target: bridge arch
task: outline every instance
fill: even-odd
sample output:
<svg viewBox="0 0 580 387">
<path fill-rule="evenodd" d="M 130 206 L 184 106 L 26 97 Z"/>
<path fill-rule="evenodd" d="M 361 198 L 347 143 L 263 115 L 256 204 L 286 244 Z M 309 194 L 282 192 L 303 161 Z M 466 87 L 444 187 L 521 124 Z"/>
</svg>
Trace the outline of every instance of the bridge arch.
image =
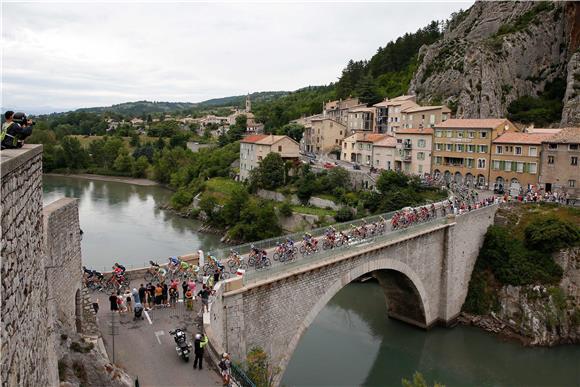
<svg viewBox="0 0 580 387">
<path fill-rule="evenodd" d="M 280 362 L 281 369 L 285 370 L 292 355 L 305 332 L 320 312 L 340 290 L 358 278 L 371 273 L 379 282 L 385 294 L 390 316 L 423 328 L 427 328 L 430 322 L 434 321 L 435 317 L 430 307 L 427 292 L 418 274 L 406 263 L 393 259 L 382 257 L 369 262 L 365 265 L 358 265 L 344 274 L 330 286 L 326 290 L 311 309 L 298 328 L 285 351 L 287 355 L 282 358 Z M 389 297 L 395 296 L 393 290 L 399 290 L 403 294 L 408 294 L 407 290 L 412 290 L 415 296 L 411 302 L 415 303 L 422 321 L 416 321 L 399 313 L 397 308 L 391 309 Z M 392 287 L 387 287 L 390 280 L 397 281 Z M 281 381 L 283 373 L 278 376 L 277 384 Z"/>
</svg>

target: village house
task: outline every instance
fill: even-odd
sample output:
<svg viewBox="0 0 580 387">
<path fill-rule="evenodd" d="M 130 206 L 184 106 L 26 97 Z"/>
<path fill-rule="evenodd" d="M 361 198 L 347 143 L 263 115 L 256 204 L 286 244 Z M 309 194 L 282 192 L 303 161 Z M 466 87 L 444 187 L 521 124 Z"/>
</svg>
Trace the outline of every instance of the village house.
<svg viewBox="0 0 580 387">
<path fill-rule="evenodd" d="M 238 117 L 242 115 L 246 117 L 246 133 L 250 135 L 263 133 L 264 129 L 264 125 L 256 120 L 255 115 L 251 111 L 251 100 L 248 94 L 245 101 L 245 110 L 237 109 L 231 114 L 227 117 L 227 124 L 230 126 L 235 124 Z"/>
<path fill-rule="evenodd" d="M 304 150 L 309 153 L 326 154 L 334 150 L 340 151 L 342 144 L 342 140 L 346 137 L 347 133 L 346 126 L 332 119 L 319 117 L 311 120 L 311 126 L 306 128 L 305 129 L 303 137 Z"/>
<path fill-rule="evenodd" d="M 395 163 L 397 159 L 397 141 L 395 137 L 386 135 L 381 139 L 377 141 L 373 142 L 372 151 L 372 165 L 374 168 L 386 170 L 395 170 Z"/>
<path fill-rule="evenodd" d="M 245 180 L 249 177 L 252 170 L 258 167 L 260 162 L 270 153 L 274 152 L 279 154 L 285 160 L 299 160 L 299 144 L 288 136 L 272 135 L 251 135 L 244 138 L 240 141 L 240 172 L 239 177 L 241 181 Z"/>
<path fill-rule="evenodd" d="M 445 121 L 450 118 L 451 110 L 445 106 L 417 106 L 415 107 L 408 107 L 401 112 L 401 116 L 402 128 L 433 128 L 435 125 Z"/>
<path fill-rule="evenodd" d="M 376 125 L 378 133 L 384 133 L 392 135 L 395 130 L 402 126 L 402 114 L 403 110 L 414 107 L 420 107 L 415 101 L 415 95 L 402 95 L 389 100 L 388 98 L 381 102 L 373 105 L 376 109 Z"/>
<path fill-rule="evenodd" d="M 382 134 L 378 134 L 361 132 L 357 132 L 343 140 L 342 149 L 342 160 L 368 166 L 372 166 L 373 161 L 373 143 L 377 142 L 388 136 Z"/>
<path fill-rule="evenodd" d="M 432 147 L 433 129 L 428 127 L 423 128 L 401 128 L 396 131 L 395 136 L 397 146 L 398 156 L 395 165 L 395 169 L 400 170 L 408 174 L 423 176 L 431 173 L 431 163 Z"/>
<path fill-rule="evenodd" d="M 340 99 L 341 100 L 329 101 L 323 105 L 323 117 L 332 119 L 344 125 L 348 125 L 348 113 L 351 108 L 362 105 L 357 98 L 349 98 L 344 100 Z"/>
<path fill-rule="evenodd" d="M 432 158 L 432 169 L 434 176 L 442 176 L 448 182 L 453 180 L 460 183 L 476 184 L 480 186 L 488 186 L 490 179 L 490 164 L 492 141 L 506 132 L 517 132 L 518 130 L 508 119 L 450 119 L 435 126 L 434 130 Z"/>
<path fill-rule="evenodd" d="M 367 107 L 364 105 L 360 105 L 350 109 L 347 113 L 347 126 L 349 133 L 353 133 L 359 131 L 373 132 L 375 127 L 375 108 L 371 107 Z"/>
<path fill-rule="evenodd" d="M 567 193 L 572 199 L 580 199 L 580 168 L 579 164 L 580 154 L 580 128 L 564 128 L 558 133 L 546 140 L 542 142 L 541 164 L 539 184 L 548 192 L 554 192 L 558 191 Z"/>
<path fill-rule="evenodd" d="M 525 189 L 537 187 L 539 181 L 542 147 L 542 142 L 550 138 L 560 130 L 556 130 L 551 133 L 537 133 L 509 132 L 501 135 L 492 142 L 492 146 L 490 170 L 490 184 L 493 183 L 495 188 L 500 188 L 515 194 L 519 193 L 520 189 Z"/>
</svg>

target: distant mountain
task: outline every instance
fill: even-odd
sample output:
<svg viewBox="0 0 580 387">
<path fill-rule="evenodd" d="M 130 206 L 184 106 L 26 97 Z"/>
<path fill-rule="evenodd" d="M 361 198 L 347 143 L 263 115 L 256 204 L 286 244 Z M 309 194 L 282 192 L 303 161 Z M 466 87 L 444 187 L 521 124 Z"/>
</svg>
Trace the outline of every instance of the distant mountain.
<svg viewBox="0 0 580 387">
<path fill-rule="evenodd" d="M 212 99 L 208 100 L 198 103 L 196 107 L 201 108 L 223 107 L 226 106 L 243 106 L 245 103 L 246 95 L 241 95 L 237 96 L 232 96 Z M 251 93 L 250 96 L 252 103 L 257 102 L 267 102 L 289 94 L 289 92 L 285 91 L 269 91 L 265 92 L 259 92 Z"/>
<path fill-rule="evenodd" d="M 100 113 L 111 112 L 125 115 L 138 116 L 145 114 L 168 112 L 190 109 L 194 108 L 198 104 L 185 102 L 162 102 L 140 101 L 128 102 L 105 107 L 80 108 L 75 111 L 80 112 Z"/>
</svg>

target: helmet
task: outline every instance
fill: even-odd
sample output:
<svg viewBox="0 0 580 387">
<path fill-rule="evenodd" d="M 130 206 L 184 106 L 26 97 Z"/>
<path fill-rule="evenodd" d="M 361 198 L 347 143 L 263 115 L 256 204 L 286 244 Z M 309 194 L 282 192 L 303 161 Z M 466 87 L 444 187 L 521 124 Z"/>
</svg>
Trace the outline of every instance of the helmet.
<svg viewBox="0 0 580 387">
<path fill-rule="evenodd" d="M 137 291 L 136 287 L 135 289 L 134 287 L 132 291 L 136 293 Z"/>
<path fill-rule="evenodd" d="M 195 336 L 196 341 L 197 340 L 201 340 L 202 337 L 201 334 L 197 333 Z"/>
<path fill-rule="evenodd" d="M 255 245 L 253 244 L 252 243 L 250 247 L 253 249 L 255 248 Z"/>
<path fill-rule="evenodd" d="M 225 352 L 222 354 L 222 358 L 224 359 L 230 356 Z"/>
</svg>

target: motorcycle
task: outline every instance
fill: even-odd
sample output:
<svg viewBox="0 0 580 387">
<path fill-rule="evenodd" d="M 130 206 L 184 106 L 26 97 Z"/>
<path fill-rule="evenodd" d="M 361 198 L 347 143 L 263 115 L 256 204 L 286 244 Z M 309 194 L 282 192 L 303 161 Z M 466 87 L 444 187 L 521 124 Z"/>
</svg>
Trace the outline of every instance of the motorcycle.
<svg viewBox="0 0 580 387">
<path fill-rule="evenodd" d="M 172 331 L 169 331 L 170 335 L 174 336 L 174 340 L 177 345 L 176 348 L 177 353 L 185 362 L 189 362 L 189 357 L 192 349 L 192 345 L 187 342 L 186 334 L 184 330 L 178 328 Z"/>
</svg>

